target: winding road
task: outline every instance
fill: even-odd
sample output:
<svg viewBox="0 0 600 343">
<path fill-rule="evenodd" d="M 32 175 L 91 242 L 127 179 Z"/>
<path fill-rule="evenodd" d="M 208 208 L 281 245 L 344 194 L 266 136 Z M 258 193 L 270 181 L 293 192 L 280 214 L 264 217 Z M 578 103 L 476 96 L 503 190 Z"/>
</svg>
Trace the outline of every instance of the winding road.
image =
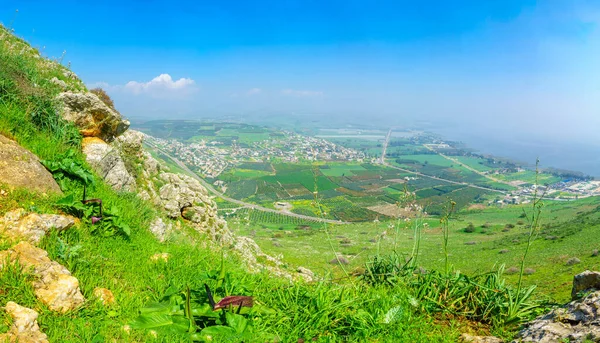
<svg viewBox="0 0 600 343">
<path fill-rule="evenodd" d="M 351 224 L 348 222 L 304 215 L 283 211 L 268 208 L 229 197 L 217 190 L 210 184 L 191 170 L 182 162 L 150 142 L 146 141 L 143 143 L 146 144 L 157 151 L 161 152 L 175 163 L 192 177 L 199 181 L 207 190 L 223 200 L 240 205 L 240 207 L 252 209 L 260 211 L 278 214 L 310 221 L 334 224 Z"/>
</svg>

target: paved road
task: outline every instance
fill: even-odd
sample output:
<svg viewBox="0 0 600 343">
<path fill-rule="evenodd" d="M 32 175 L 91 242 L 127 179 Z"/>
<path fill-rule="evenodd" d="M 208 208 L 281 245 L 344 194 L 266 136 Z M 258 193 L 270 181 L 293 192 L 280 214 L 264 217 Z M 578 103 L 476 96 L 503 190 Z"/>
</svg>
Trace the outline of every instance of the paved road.
<svg viewBox="0 0 600 343">
<path fill-rule="evenodd" d="M 490 191 L 501 193 L 504 194 L 508 194 L 506 193 L 508 192 L 499 190 L 486 187 L 478 186 L 476 185 L 463 182 L 454 181 L 441 178 L 429 175 L 414 171 L 398 167 L 393 165 L 386 162 L 384 162 L 384 165 L 388 167 L 392 168 L 405 172 L 414 174 L 423 177 L 425 177 L 445 182 L 455 184 L 462 185 L 474 188 Z"/>
<path fill-rule="evenodd" d="M 384 142 L 381 156 L 380 161 L 381 164 L 385 164 L 385 160 L 386 152 L 388 145 L 393 129 L 391 128 L 390 128 L 386 136 L 385 142 Z"/>
<path fill-rule="evenodd" d="M 502 183 L 507 185 L 512 186 L 510 183 L 493 177 L 487 174 L 469 166 L 466 164 L 459 161 L 458 159 L 450 157 L 444 154 L 439 152 L 425 144 L 423 146 L 433 152 L 434 152 L 442 157 L 467 169 L 477 174 L 490 180 L 498 183 Z"/>
<path fill-rule="evenodd" d="M 454 184 L 462 185 L 474 188 L 506 194 L 506 192 L 504 191 L 494 189 L 475 185 L 467 183 L 454 181 L 441 178 L 402 168 L 395 166 L 390 164 L 385 161 L 385 157 L 387 148 L 393 129 L 394 128 L 390 128 L 386 136 L 385 141 L 383 145 L 382 155 L 380 159 L 380 164 L 399 170 L 417 175 L 423 177 L 425 177 Z M 426 146 L 425 147 L 437 153 L 439 153 Z M 442 155 L 443 157 L 447 157 Z"/>
<path fill-rule="evenodd" d="M 244 208 L 248 208 L 260 211 L 274 213 L 306 220 L 310 221 L 330 223 L 333 224 L 349 224 L 349 222 L 340 221 L 304 215 L 288 212 L 284 212 L 277 210 L 246 202 L 228 197 L 221 192 L 215 189 L 214 187 L 188 168 L 185 164 L 180 161 L 151 143 L 147 141 L 145 143 L 165 155 L 191 176 L 200 182 L 210 192 L 214 194 L 220 198 L 229 202 L 237 204 Z"/>
</svg>

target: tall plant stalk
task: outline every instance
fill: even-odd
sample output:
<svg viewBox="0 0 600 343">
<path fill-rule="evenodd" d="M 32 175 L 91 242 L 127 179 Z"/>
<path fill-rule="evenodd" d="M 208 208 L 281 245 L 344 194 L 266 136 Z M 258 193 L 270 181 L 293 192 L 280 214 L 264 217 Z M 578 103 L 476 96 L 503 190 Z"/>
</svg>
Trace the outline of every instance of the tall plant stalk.
<svg viewBox="0 0 600 343">
<path fill-rule="evenodd" d="M 522 283 L 526 259 L 528 255 L 533 242 L 536 239 L 539 232 L 539 226 L 543 205 L 543 199 L 547 189 L 540 195 L 539 190 L 539 159 L 537 159 L 536 164 L 535 187 L 533 196 L 531 213 L 529 215 L 524 209 L 524 215 L 528 222 L 528 229 L 527 244 L 520 263 L 520 269 L 517 290 L 517 299 L 518 301 L 521 293 Z"/>
<path fill-rule="evenodd" d="M 317 172 L 318 168 L 313 168 L 314 186 L 313 197 L 314 205 L 320 218 L 325 219 L 325 216 L 318 193 L 318 184 L 317 179 L 318 181 Z M 335 250 L 335 248 L 333 245 L 329 231 L 328 222 L 322 221 L 323 228 L 327 237 L 328 243 L 338 263 L 347 278 L 349 274 L 343 264 L 340 260 L 339 256 Z"/>
<path fill-rule="evenodd" d="M 450 270 L 449 265 L 448 249 L 449 235 L 449 222 L 452 215 L 454 211 L 456 205 L 455 201 L 450 200 L 450 201 L 446 208 L 446 212 L 440 220 L 443 236 L 443 249 L 445 261 L 444 266 L 445 274 L 448 275 Z"/>
</svg>

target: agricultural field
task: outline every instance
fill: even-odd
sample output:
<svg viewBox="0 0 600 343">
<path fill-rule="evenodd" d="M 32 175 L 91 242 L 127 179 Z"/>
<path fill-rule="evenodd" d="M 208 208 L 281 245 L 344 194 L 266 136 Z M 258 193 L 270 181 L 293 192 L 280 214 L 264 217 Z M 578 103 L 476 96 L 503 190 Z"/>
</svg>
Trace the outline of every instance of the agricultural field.
<svg viewBox="0 0 600 343">
<path fill-rule="evenodd" d="M 215 141 L 217 146 L 230 146 L 234 141 L 243 146 L 248 146 L 253 143 L 263 141 L 275 137 L 281 137 L 282 135 L 278 130 L 264 127 L 240 123 L 213 122 L 178 120 L 157 120 L 143 123 L 137 124 L 137 129 L 154 137 L 164 139 L 176 139 L 183 142 L 197 142 L 202 140 Z"/>
<path fill-rule="evenodd" d="M 371 222 L 336 225 L 315 223 L 274 225 L 259 223 L 233 223 L 229 226 L 240 234 L 252 236 L 265 252 L 281 256 L 288 263 L 307 267 L 322 275 L 343 276 L 347 273 L 360 272 L 360 268 L 371 256 L 395 252 L 407 256 L 413 248 L 415 221 L 394 220 L 386 222 Z M 600 256 L 592 256 L 593 251 L 600 248 L 600 243 L 597 238 L 600 231 L 600 207 L 597 197 L 570 202 L 546 201 L 542 212 L 541 227 L 526 263 L 527 273 L 525 280 L 527 285 L 538 285 L 537 292 L 548 295 L 552 300 L 565 301 L 569 299 L 572 276 L 587 269 L 597 271 L 600 267 Z M 527 220 L 523 213 L 531 214 L 531 205 L 510 205 L 503 208 L 472 206 L 464 208 L 451 217 L 450 224 L 449 258 L 451 263 L 456 269 L 472 274 L 504 266 L 507 282 L 516 282 L 514 271 L 518 266 L 526 245 Z M 438 216 L 428 216 L 420 220 L 422 235 L 420 242 L 419 264 L 428 269 L 438 269 L 443 268 L 442 233 Z M 350 261 L 346 266 L 333 265 L 329 262 L 335 258 L 336 254 L 340 254 Z M 581 263 L 571 264 L 567 262 L 573 258 L 579 259 Z M 471 223 L 474 232 L 466 232 Z"/>
<path fill-rule="evenodd" d="M 326 163 L 302 164 L 281 163 L 277 164 L 255 164 L 256 168 L 250 169 L 235 168 L 221 175 L 220 180 L 227 183 L 226 195 L 236 199 L 255 203 L 272 208 L 274 202 L 285 202 L 291 204 L 291 212 L 299 214 L 352 222 L 363 222 L 388 219 L 400 214 L 395 208 L 403 193 L 407 191 L 415 192 L 423 205 L 427 205 L 434 213 L 438 213 L 442 205 L 450 198 L 457 202 L 457 206 L 461 208 L 475 202 L 482 202 L 492 193 L 462 185 L 458 185 L 425 177 L 416 177 L 412 174 L 379 165 L 364 163 Z"/>
<path fill-rule="evenodd" d="M 527 201 L 533 193 L 531 188 L 536 176 L 534 171 L 522 169 L 513 163 L 470 153 L 459 144 L 445 143 L 436 136 L 411 132 L 393 132 L 386 151 L 386 163 L 382 165 L 377 157 L 383 150 L 387 130 L 334 129 L 316 130 L 316 138 L 299 136 L 272 128 L 236 123 L 173 121 L 155 121 L 146 123 L 145 129 L 166 136 L 186 138 L 188 142 L 206 142 L 195 149 L 208 155 L 199 160 L 192 157 L 194 153 L 181 147 L 173 148 L 185 158 L 197 164 L 195 170 L 222 190 L 225 196 L 273 209 L 283 207 L 292 213 L 348 222 L 371 222 L 386 221 L 401 216 L 411 216 L 402 207 L 402 199 L 407 192 L 415 193 L 418 204 L 434 215 L 442 215 L 446 203 L 454 200 L 457 211 L 471 206 L 498 207 Z M 547 173 L 539 173 L 539 184 L 555 184 L 563 179 Z M 576 198 L 571 193 L 560 190 L 552 192 L 554 197 Z M 343 160 L 337 160 L 332 150 L 340 151 Z M 194 135 L 182 134 L 182 128 L 194 131 Z M 341 148 L 331 145 L 325 138 L 337 143 Z M 289 151 L 292 139 L 295 145 L 294 152 Z M 317 147 L 322 150 L 317 154 L 311 153 Z M 277 151 L 278 157 L 273 158 L 273 151 Z M 224 147 L 212 150 L 215 145 Z M 366 154 L 361 156 L 358 150 Z"/>
</svg>

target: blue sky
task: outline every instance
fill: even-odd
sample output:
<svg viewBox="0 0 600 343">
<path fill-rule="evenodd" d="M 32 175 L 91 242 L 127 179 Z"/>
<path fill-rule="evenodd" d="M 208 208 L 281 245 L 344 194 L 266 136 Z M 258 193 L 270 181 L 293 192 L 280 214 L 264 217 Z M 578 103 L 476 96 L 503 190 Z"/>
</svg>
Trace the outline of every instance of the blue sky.
<svg viewBox="0 0 600 343">
<path fill-rule="evenodd" d="M 336 1 L 73 1 L 3 0 L 0 4 L 0 20 L 52 58 L 66 53 L 64 59 L 88 85 L 101 85 L 109 91 L 121 112 L 132 117 L 191 117 L 253 114 L 261 112 L 282 114 L 317 114 L 388 120 L 397 124 L 414 121 L 464 125 L 482 130 L 496 128 L 500 132 L 523 132 L 523 128 L 538 134 L 554 136 L 567 130 L 578 133 L 576 140 L 599 143 L 596 132 L 600 124 L 600 4 L 596 0 L 496 1 Z"/>
</svg>

